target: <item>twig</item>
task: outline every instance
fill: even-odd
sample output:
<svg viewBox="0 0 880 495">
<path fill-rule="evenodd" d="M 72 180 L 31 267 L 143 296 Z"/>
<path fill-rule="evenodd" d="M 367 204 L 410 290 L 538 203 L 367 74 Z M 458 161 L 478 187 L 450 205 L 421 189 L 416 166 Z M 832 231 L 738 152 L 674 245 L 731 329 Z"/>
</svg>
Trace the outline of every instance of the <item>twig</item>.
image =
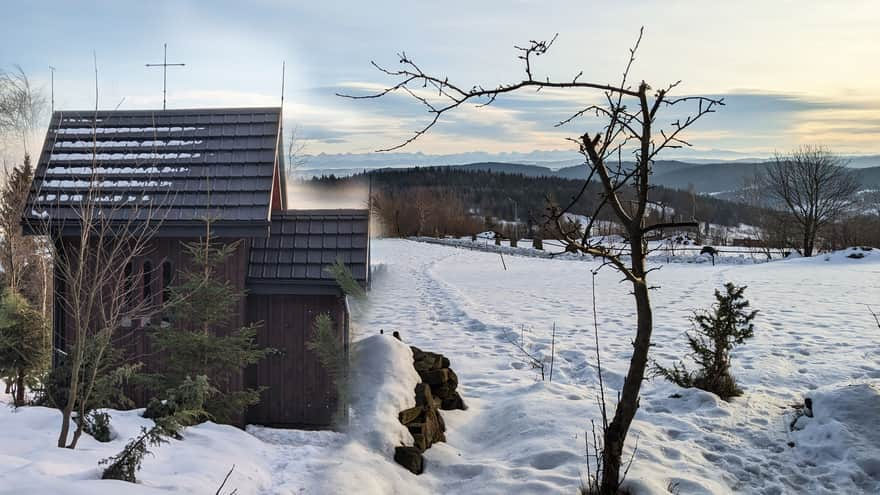
<svg viewBox="0 0 880 495">
<path fill-rule="evenodd" d="M 878 327 L 879 329 L 880 327 L 880 317 L 872 310 L 871 306 L 867 305 L 866 306 L 873 317 Z"/>
<path fill-rule="evenodd" d="M 531 366 L 531 368 L 539 370 L 541 374 L 541 380 L 545 381 L 545 366 L 544 362 L 528 350 L 524 344 L 516 341 L 515 336 L 511 338 L 508 333 L 506 336 L 509 343 L 515 347 L 522 355 L 517 358 L 522 362 Z M 523 339 L 524 337 L 524 324 L 521 333 Z"/>
<path fill-rule="evenodd" d="M 553 371 L 554 367 L 555 345 L 555 339 L 556 323 L 554 322 L 552 327 L 551 344 L 551 358 L 550 362 L 549 381 L 552 382 Z"/>
<path fill-rule="evenodd" d="M 233 464 L 229 471 L 228 471 L 221 484 L 216 491 L 214 495 L 222 495 L 222 490 L 233 472 L 235 468 L 235 464 Z M 235 489 L 228 495 L 233 495 L 237 493 L 237 489 Z"/>
<path fill-rule="evenodd" d="M 592 299 L 593 313 L 594 333 L 596 350 L 597 368 L 600 391 L 600 410 L 602 415 L 603 427 L 603 433 L 608 426 L 605 395 L 605 390 L 601 363 L 600 350 L 599 332 L 597 314 L 596 291 L 596 282 L 597 270 L 591 271 L 592 277 Z"/>
</svg>

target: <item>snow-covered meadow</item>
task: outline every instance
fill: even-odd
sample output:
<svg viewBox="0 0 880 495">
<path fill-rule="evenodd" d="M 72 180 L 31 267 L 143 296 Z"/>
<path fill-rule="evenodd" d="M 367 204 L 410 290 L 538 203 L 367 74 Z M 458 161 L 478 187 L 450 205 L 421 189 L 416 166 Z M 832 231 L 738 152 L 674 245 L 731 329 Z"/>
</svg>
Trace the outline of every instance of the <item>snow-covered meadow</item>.
<svg viewBox="0 0 880 495">
<path fill-rule="evenodd" d="M 758 264 L 665 264 L 652 274 L 655 323 L 653 358 L 667 365 L 685 355 L 690 312 L 711 305 L 714 289 L 729 281 L 750 286 L 745 293 L 759 313 L 755 338 L 734 352 L 734 372 L 746 393 L 728 404 L 698 390 L 682 390 L 661 380 L 647 381 L 628 445 L 639 445 L 628 477 L 632 488 L 659 494 L 676 485 L 681 493 L 872 493 L 880 489 L 880 444 L 865 430 L 876 422 L 880 393 L 880 332 L 865 304 L 880 304 L 880 252 L 873 250 L 860 259 L 848 258 L 849 252 Z M 591 268 L 597 264 L 570 260 L 505 256 L 506 271 L 497 254 L 401 241 L 380 241 L 373 247 L 373 260 L 389 264 L 383 276 L 375 281 L 374 304 L 360 331 L 397 329 L 413 344 L 450 355 L 471 410 L 447 413 L 448 441 L 427 451 L 427 477 L 433 480 L 435 492 L 516 493 L 573 493 L 584 470 L 584 433 L 599 416 L 596 400 L 598 382 L 592 333 Z M 634 308 L 626 286 L 616 272 L 605 267 L 595 279 L 603 366 L 612 391 L 622 383 L 634 330 Z M 828 410 L 850 415 L 851 425 L 828 421 L 793 432 L 787 430 L 794 412 L 790 405 L 802 403 L 806 394 L 833 398 L 840 388 L 859 383 L 867 395 L 862 413 L 824 406 Z M 557 324 L 554 382 L 541 382 L 537 373 L 521 363 L 509 338 L 519 339 L 524 324 L 526 341 L 549 361 L 552 323 Z"/>
<path fill-rule="evenodd" d="M 418 493 L 576 493 L 585 469 L 585 433 L 598 418 L 591 271 L 599 262 L 505 255 L 503 265 L 498 254 L 403 240 L 374 240 L 370 257 L 378 268 L 369 302 L 353 323 L 355 397 L 349 434 L 249 428 L 248 433 L 208 423 L 188 430 L 184 440 L 157 448 L 155 457 L 146 458 L 139 486 L 99 480 L 98 459 L 116 453 L 144 421 L 131 411 L 113 417 L 120 439 L 105 445 L 87 438 L 76 452 L 53 448 L 59 413 L 42 408 L 0 409 L 0 493 L 213 493 L 233 463 L 237 466 L 227 486 L 241 494 Z M 734 373 L 746 393 L 729 404 L 698 390 L 683 390 L 659 379 L 646 382 L 626 451 L 638 444 L 627 480 L 633 493 L 877 493 L 880 489 L 880 439 L 875 428 L 880 414 L 880 332 L 866 305 L 880 309 L 880 252 L 872 249 L 859 259 L 846 257 L 849 252 L 756 264 L 671 263 L 652 273 L 655 324 L 653 358 L 667 365 L 685 355 L 690 312 L 711 305 L 713 290 L 728 281 L 748 285 L 746 296 L 759 311 L 755 337 L 734 352 Z M 444 412 L 448 439 L 426 451 L 426 473 L 414 476 L 391 461 L 393 446 L 409 435 L 393 415 L 413 402 L 411 390 L 417 379 L 408 363 L 410 349 L 387 335 L 397 329 L 406 343 L 449 356 L 469 410 Z M 634 328 L 634 308 L 627 288 L 619 275 L 606 266 L 595 279 L 602 362 L 612 398 L 626 370 Z M 552 324 L 557 328 L 552 383 L 523 362 L 510 339 L 521 340 L 550 366 Z M 788 427 L 806 395 L 814 399 L 815 418 L 799 418 L 794 432 Z"/>
</svg>

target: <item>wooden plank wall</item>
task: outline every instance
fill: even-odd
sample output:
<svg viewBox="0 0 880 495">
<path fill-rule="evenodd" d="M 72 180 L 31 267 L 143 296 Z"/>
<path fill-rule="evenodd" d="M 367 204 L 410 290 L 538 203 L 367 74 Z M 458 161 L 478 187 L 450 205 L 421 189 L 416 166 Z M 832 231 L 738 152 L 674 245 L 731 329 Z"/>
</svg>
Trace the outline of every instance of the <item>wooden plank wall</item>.
<svg viewBox="0 0 880 495">
<path fill-rule="evenodd" d="M 197 242 L 198 239 L 157 238 L 150 241 L 150 249 L 134 263 L 135 280 L 141 280 L 143 263 L 148 261 L 152 264 L 151 291 L 156 303 L 160 303 L 162 291 L 162 262 L 170 261 L 174 275 L 173 284 L 177 284 L 180 272 L 192 268 L 192 261 L 184 249 L 183 242 Z M 127 362 L 144 362 L 144 370 L 148 372 L 160 371 L 161 361 L 151 348 L 147 322 L 135 322 L 134 326 L 114 337 L 114 346 L 125 348 Z M 245 290 L 249 248 L 249 240 L 244 240 L 218 271 L 220 276 L 232 282 L 233 288 Z M 138 407 L 144 407 L 152 396 L 149 390 L 133 389 L 129 392 Z M 65 348 L 69 347 L 74 335 L 69 316 L 65 314 L 63 324 L 64 340 L 57 342 Z M 244 296 L 240 302 L 235 321 L 230 322 L 229 329 L 244 326 L 247 300 Z M 231 386 L 232 390 L 241 388 L 244 379 L 240 376 Z M 62 240 L 69 246 L 78 242 L 78 238 Z M 217 239 L 217 242 L 234 242 L 228 239 Z M 158 326 L 157 316 L 152 323 Z"/>
<path fill-rule="evenodd" d="M 258 344 L 279 349 L 280 354 L 269 357 L 246 372 L 246 384 L 250 387 L 266 387 L 261 396 L 261 402 L 249 410 L 247 418 L 248 423 L 282 427 L 326 427 L 331 425 L 337 408 L 337 396 L 334 384 L 313 353 L 306 347 L 316 315 L 329 312 L 335 323 L 339 338 L 347 345 L 347 318 L 344 299 L 338 296 L 294 295 L 267 295 L 255 294 L 248 297 L 248 320 L 264 322 L 258 334 Z"/>
</svg>

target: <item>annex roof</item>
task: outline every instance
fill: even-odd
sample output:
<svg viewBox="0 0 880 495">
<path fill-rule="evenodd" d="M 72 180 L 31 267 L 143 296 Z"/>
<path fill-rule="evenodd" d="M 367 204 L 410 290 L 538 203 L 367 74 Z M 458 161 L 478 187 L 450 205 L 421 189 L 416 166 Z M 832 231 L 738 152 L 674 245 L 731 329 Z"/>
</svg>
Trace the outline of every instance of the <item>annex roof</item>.
<svg viewBox="0 0 880 495">
<path fill-rule="evenodd" d="M 299 292 L 298 286 L 326 285 L 329 290 L 338 290 L 335 280 L 325 268 L 339 260 L 346 264 L 358 282 L 366 286 L 369 274 L 369 218 L 367 210 L 289 210 L 272 214 L 269 237 L 254 239 L 250 252 L 248 271 L 248 288 L 253 290 L 267 289 L 274 293 L 285 292 L 294 293 Z"/>
<path fill-rule="evenodd" d="M 281 108 L 228 108 L 222 109 L 87 111 L 58 111 L 53 114 L 36 171 L 24 216 L 25 230 L 42 220 L 57 228 L 77 228 L 84 204 L 94 205 L 107 218 L 118 221 L 157 219 L 162 221 L 162 232 L 200 224 L 204 218 L 211 217 L 218 230 L 237 229 L 236 233 L 266 234 L 271 209 L 284 209 L 284 174 L 283 155 L 280 151 Z"/>
</svg>

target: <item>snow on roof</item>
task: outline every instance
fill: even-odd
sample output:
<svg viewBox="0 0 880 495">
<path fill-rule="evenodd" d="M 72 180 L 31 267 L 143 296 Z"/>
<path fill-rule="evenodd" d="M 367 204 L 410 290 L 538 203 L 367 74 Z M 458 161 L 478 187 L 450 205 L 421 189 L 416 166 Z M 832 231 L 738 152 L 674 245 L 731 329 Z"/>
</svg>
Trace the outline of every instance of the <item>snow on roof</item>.
<svg viewBox="0 0 880 495">
<path fill-rule="evenodd" d="M 98 204 L 115 205 L 111 214 L 124 220 L 133 210 L 146 206 L 163 210 L 162 219 L 178 221 L 194 221 L 209 216 L 220 221 L 268 221 L 281 123 L 279 108 L 241 108 L 237 109 L 198 109 L 188 110 L 55 112 L 50 124 L 25 212 L 25 219 L 47 219 L 76 222 L 83 198 L 94 198 Z"/>
</svg>

